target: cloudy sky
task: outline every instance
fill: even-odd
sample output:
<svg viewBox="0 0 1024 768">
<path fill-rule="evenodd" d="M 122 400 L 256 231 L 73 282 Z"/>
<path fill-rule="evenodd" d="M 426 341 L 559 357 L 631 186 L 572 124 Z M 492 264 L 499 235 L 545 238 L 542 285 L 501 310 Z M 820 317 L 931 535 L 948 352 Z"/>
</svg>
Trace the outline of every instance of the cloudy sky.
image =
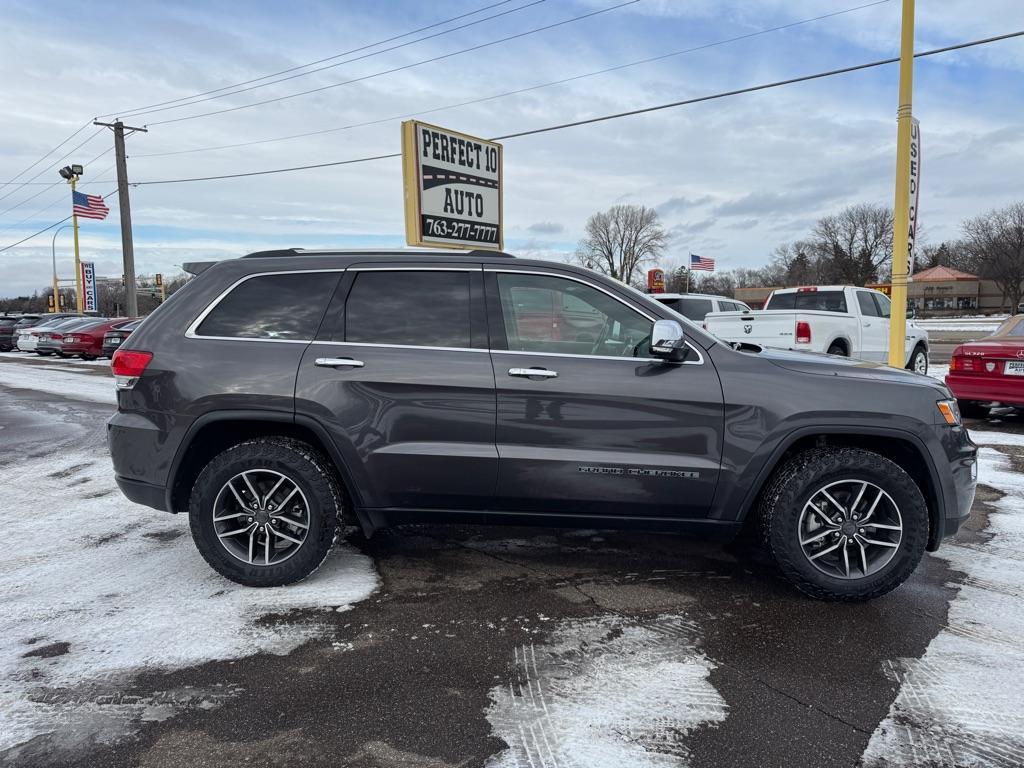
<svg viewBox="0 0 1024 768">
<path fill-rule="evenodd" d="M 901 3 L 893 0 L 774 31 L 764 30 L 854 8 L 871 0 L 642 0 L 617 7 L 623 0 L 497 0 L 300 2 L 207 2 L 129 3 L 92 0 L 85 15 L 79 2 L 6 0 L 0 57 L 5 107 L 0 116 L 0 183 L 0 226 L 0 249 L 63 218 L 71 205 L 55 169 L 71 161 L 87 165 L 82 191 L 105 194 L 116 189 L 110 132 L 87 127 L 42 162 L 32 164 L 95 116 L 122 116 L 128 124 L 150 126 L 128 142 L 130 180 L 145 182 L 304 165 L 397 152 L 400 117 L 413 115 L 484 138 L 728 90 L 897 55 Z M 718 258 L 720 269 L 763 264 L 775 245 L 801 236 L 818 216 L 853 202 L 892 203 L 897 69 L 887 67 L 505 142 L 506 247 L 513 252 L 557 258 L 572 251 L 588 215 L 622 201 L 656 207 L 673 236 L 665 267 L 693 252 Z M 389 159 L 324 169 L 208 182 L 141 185 L 130 190 L 138 272 L 174 272 L 183 260 L 230 257 L 266 247 L 397 246 L 404 244 L 400 161 Z M 924 153 L 921 222 L 929 242 L 956 236 L 960 219 L 1024 197 L 1024 38 L 916 61 L 914 113 L 922 122 Z M 1024 4 L 1017 0 L 918 0 L 917 49 L 922 50 L 1024 29 Z M 22 294 L 49 284 L 52 230 L 0 254 L 0 297 Z M 95 260 L 99 275 L 121 275 L 116 195 L 108 221 L 81 224 L 82 258 Z M 71 230 L 56 232 L 58 271 L 71 276 Z M 179 120 L 325 86 L 336 86 L 265 105 Z M 189 97 L 251 80 L 245 93 Z M 286 70 L 297 77 L 273 85 L 257 78 Z M 330 57 L 315 74 L 294 68 Z M 542 31 L 534 30 L 597 11 L 601 12 Z M 515 39 L 456 53 L 515 35 Z M 319 135 L 266 141 L 316 131 Z"/>
</svg>

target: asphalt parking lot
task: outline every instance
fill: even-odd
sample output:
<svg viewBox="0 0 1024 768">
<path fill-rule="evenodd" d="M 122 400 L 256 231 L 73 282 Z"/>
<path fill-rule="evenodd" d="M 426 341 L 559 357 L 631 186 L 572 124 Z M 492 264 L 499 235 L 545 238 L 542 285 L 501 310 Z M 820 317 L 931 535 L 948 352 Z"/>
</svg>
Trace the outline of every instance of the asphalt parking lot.
<svg viewBox="0 0 1024 768">
<path fill-rule="evenodd" d="M 365 538 L 353 529 L 313 579 L 281 590 L 247 590 L 213 575 L 190 543 L 187 520 L 131 505 L 115 490 L 105 452 L 102 423 L 114 408 L 105 367 L 0 354 L 0 495 L 12 535 L 24 538 L 0 576 L 6 630 L 0 644 L 0 765 L 21 766 L 683 766 L 1020 765 L 1024 747 L 1024 577 L 1019 575 L 1024 531 L 1024 418 L 1008 411 L 969 425 L 984 446 L 979 495 L 967 529 L 924 562 L 908 583 L 889 596 L 861 606 L 808 601 L 787 585 L 770 565 L 745 548 L 658 534 L 546 529 L 408 526 Z"/>
</svg>

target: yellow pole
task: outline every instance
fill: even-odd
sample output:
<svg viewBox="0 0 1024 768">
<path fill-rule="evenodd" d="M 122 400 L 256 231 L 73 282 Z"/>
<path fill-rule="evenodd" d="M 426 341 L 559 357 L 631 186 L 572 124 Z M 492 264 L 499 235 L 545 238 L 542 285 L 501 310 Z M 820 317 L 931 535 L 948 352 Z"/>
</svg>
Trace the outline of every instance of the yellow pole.
<svg viewBox="0 0 1024 768">
<path fill-rule="evenodd" d="M 914 23 L 914 0 L 902 0 L 902 31 L 900 65 L 895 198 L 894 217 L 890 331 L 888 364 L 893 367 L 902 368 L 905 364 L 906 321 L 909 231 L 910 153 L 912 122 L 912 98 Z"/>
<path fill-rule="evenodd" d="M 76 290 L 76 307 L 79 314 L 83 313 L 84 307 L 84 300 L 79 245 L 79 236 L 77 216 L 73 214 L 72 218 L 73 224 Z M 74 196 L 76 182 L 77 178 L 73 176 L 69 181 Z"/>
</svg>

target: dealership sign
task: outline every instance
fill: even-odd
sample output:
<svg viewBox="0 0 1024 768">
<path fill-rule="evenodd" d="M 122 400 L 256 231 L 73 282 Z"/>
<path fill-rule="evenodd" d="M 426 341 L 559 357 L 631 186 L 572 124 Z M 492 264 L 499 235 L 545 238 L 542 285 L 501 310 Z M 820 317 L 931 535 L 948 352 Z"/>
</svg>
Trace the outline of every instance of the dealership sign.
<svg viewBox="0 0 1024 768">
<path fill-rule="evenodd" d="M 402 142 L 406 235 L 408 245 L 501 250 L 503 245 L 502 198 L 502 145 L 417 121 L 407 121 L 402 123 Z"/>
<path fill-rule="evenodd" d="M 913 119 L 911 130 L 909 185 L 909 211 L 907 255 L 907 272 L 908 276 L 913 274 L 914 266 L 914 252 L 916 241 L 918 205 L 920 188 L 921 166 L 921 142 L 920 127 L 918 119 Z"/>
<path fill-rule="evenodd" d="M 83 312 L 94 312 L 98 311 L 98 306 L 95 271 L 95 267 L 93 262 L 81 262 L 81 283 L 83 287 Z"/>
</svg>

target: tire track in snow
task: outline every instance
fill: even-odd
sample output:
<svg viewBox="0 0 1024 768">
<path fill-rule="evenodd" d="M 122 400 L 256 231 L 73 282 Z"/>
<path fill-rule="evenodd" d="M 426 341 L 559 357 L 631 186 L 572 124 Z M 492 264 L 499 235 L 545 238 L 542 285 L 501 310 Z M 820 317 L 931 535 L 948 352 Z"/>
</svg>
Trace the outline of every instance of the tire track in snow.
<svg viewBox="0 0 1024 768">
<path fill-rule="evenodd" d="M 680 616 L 663 615 L 649 620 L 633 620 L 613 614 L 600 617 L 562 622 L 545 645 L 521 645 L 513 651 L 513 676 L 507 685 L 494 687 L 487 716 L 495 733 L 510 746 L 490 760 L 488 768 L 596 768 L 626 766 L 685 766 L 689 756 L 684 737 L 697 726 L 726 718 L 726 703 L 707 680 L 713 665 L 698 649 L 699 631 L 694 623 Z"/>
<path fill-rule="evenodd" d="M 867 768 L 913 765 L 1020 767 L 1024 762 L 1024 607 L 1020 599 L 1024 592 L 1024 570 L 1020 565 L 1020 552 L 1024 550 L 1024 477 L 1012 469 L 1007 455 L 983 446 L 980 455 L 979 477 L 984 483 L 1007 494 L 993 503 L 986 534 L 992 535 L 991 545 L 947 543 L 940 553 L 954 568 L 968 574 L 950 606 L 948 625 L 933 639 L 922 659 L 903 659 L 886 670 L 901 686 L 887 718 L 875 729 L 862 761 Z M 977 440 L 1018 447 L 1019 436 L 1011 435 L 1008 440 L 994 433 L 971 433 Z"/>
</svg>

